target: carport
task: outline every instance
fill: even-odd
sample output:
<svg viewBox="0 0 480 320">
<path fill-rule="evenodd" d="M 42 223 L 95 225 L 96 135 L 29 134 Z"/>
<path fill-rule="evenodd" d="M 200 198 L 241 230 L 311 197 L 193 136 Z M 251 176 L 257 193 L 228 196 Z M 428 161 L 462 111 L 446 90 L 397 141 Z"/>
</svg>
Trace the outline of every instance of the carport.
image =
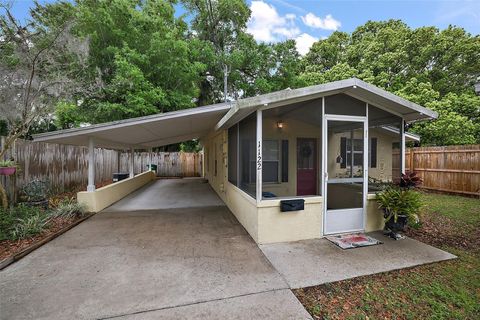
<svg viewBox="0 0 480 320">
<path fill-rule="evenodd" d="M 171 112 L 95 125 L 40 134 L 34 136 L 35 141 L 82 146 L 87 146 L 89 151 L 88 170 L 88 184 L 85 192 L 78 193 L 77 200 L 86 204 L 90 211 L 98 212 L 126 196 L 154 179 L 154 175 L 148 171 L 134 176 L 134 150 L 150 150 L 154 147 L 158 147 L 204 137 L 232 107 L 228 102 L 214 105 Z M 129 169 L 129 179 L 95 190 L 95 155 L 94 148 L 100 148 L 130 150 Z"/>
</svg>

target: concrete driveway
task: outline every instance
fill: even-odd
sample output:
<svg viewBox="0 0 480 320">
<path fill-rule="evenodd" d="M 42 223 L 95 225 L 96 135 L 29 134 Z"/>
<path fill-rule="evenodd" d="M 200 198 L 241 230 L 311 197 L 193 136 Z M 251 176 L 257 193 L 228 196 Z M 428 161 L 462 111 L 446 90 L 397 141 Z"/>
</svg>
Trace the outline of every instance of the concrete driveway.
<svg viewBox="0 0 480 320">
<path fill-rule="evenodd" d="M 69 231 L 0 272 L 0 319 L 104 319 L 108 318 L 135 319 L 189 319 L 193 318 L 220 319 L 310 319 L 309 315 L 291 292 L 282 276 L 275 270 L 243 228 L 203 180 L 157 180 Z"/>
</svg>

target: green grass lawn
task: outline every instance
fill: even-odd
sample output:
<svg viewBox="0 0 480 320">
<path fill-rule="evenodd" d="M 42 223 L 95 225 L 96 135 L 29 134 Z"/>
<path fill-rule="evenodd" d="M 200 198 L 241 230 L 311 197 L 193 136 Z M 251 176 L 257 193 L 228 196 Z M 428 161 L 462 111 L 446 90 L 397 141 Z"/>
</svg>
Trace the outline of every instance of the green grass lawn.
<svg viewBox="0 0 480 320">
<path fill-rule="evenodd" d="M 421 214 L 422 224 L 418 230 L 409 230 L 408 235 L 457 255 L 459 259 L 353 279 L 320 286 L 296 290 L 295 293 L 315 319 L 480 319 L 480 200 L 456 196 L 427 193 L 422 195 L 424 205 Z"/>
</svg>

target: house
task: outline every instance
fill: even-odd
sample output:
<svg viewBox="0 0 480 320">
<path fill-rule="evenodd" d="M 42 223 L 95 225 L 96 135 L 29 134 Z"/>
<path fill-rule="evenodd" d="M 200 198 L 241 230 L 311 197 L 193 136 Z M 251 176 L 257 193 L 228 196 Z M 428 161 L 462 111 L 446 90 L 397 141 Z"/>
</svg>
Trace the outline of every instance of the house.
<svg viewBox="0 0 480 320">
<path fill-rule="evenodd" d="M 395 181 L 405 169 L 404 149 L 406 140 L 418 140 L 417 136 L 404 132 L 405 125 L 410 122 L 438 117 L 435 112 L 357 79 L 350 79 L 298 89 L 289 89 L 226 103 L 150 116 L 37 135 L 34 140 L 41 141 L 88 146 L 90 151 L 89 184 L 86 191 L 78 194 L 79 201 L 86 203 L 92 211 L 99 211 L 153 179 L 153 174 L 149 172 L 133 175 L 133 150 L 146 149 L 197 138 L 204 147 L 204 176 L 215 191 L 258 244 L 318 238 L 330 234 L 383 229 L 383 219 L 374 200 L 377 183 Z M 132 153 L 130 179 L 95 190 L 94 181 L 94 147 L 130 149 Z M 284 211 L 281 208 L 299 204 L 302 210 Z"/>
</svg>

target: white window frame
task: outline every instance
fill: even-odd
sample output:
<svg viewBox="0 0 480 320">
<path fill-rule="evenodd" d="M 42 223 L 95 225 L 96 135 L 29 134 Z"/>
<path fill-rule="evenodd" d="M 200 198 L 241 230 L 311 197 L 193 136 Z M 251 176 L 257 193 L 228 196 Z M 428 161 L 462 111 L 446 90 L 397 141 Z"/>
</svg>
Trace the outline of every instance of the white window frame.
<svg viewBox="0 0 480 320">
<path fill-rule="evenodd" d="M 268 141 L 277 143 L 277 160 L 267 160 L 263 159 L 263 163 L 270 162 L 276 162 L 277 164 L 277 177 L 276 181 L 263 182 L 263 183 L 268 184 L 277 184 L 281 183 L 281 164 L 282 166 L 281 159 L 281 140 L 277 139 L 265 139 L 264 138 L 262 147 L 264 147 L 266 142 Z M 262 175 L 262 180 L 263 178 L 263 173 Z"/>
</svg>

